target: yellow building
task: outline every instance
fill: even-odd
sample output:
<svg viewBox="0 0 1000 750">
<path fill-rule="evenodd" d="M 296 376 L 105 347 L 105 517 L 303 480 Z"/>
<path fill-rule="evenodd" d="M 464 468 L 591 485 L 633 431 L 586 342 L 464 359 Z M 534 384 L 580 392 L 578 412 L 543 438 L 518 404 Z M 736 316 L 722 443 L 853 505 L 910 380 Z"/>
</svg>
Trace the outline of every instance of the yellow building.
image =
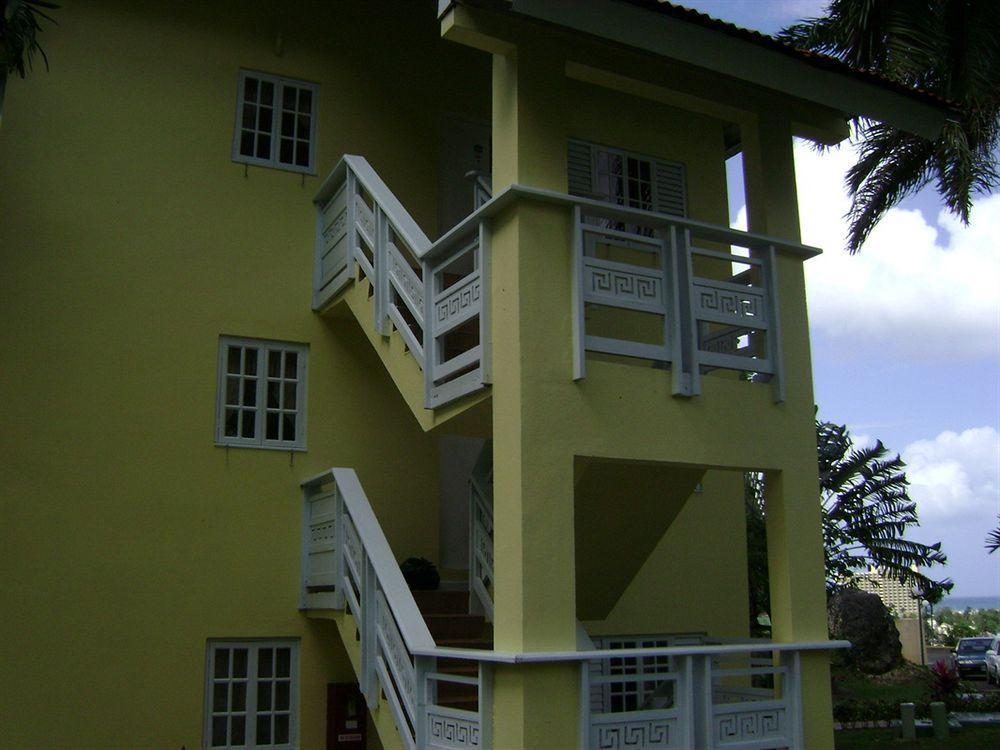
<svg viewBox="0 0 1000 750">
<path fill-rule="evenodd" d="M 819 250 L 800 245 L 791 138 L 834 144 L 846 138 L 845 116 L 861 112 L 932 137 L 947 113 L 926 97 L 670 5 L 636 0 L 313 3 L 96 0 L 65 4 L 43 36 L 52 71 L 9 82 L 0 137 L 0 292 L 2 511 L 0 518 L 0 748 L 388 747 L 423 748 L 832 748 L 827 639 L 803 262 Z M 749 641 L 742 472 L 766 472 L 773 644 Z M 750 232 L 729 230 L 726 160 L 740 158 Z M 411 594 L 397 564 L 410 556 L 431 559 L 444 575 L 438 592 Z M 327 685 L 358 682 L 361 698 Z"/>
</svg>

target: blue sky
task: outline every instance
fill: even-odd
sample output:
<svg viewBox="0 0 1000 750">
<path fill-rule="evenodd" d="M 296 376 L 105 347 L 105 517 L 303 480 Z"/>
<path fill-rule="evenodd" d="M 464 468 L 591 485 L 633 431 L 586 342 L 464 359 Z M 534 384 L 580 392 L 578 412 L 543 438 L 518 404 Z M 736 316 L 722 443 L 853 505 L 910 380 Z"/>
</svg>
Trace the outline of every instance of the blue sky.
<svg viewBox="0 0 1000 750">
<path fill-rule="evenodd" d="M 941 541 L 950 563 L 931 575 L 952 577 L 956 596 L 1000 595 L 1000 554 L 986 555 L 983 543 L 1000 510 L 1000 194 L 978 197 L 968 228 L 943 211 L 932 188 L 924 191 L 888 213 L 859 255 L 851 257 L 843 250 L 847 224 L 842 218 L 850 204 L 843 187 L 843 174 L 855 159 L 850 143 L 821 155 L 804 143 L 796 144 L 796 164 L 803 240 L 824 249 L 824 255 L 806 263 L 816 399 L 822 419 L 848 424 L 860 442 L 878 438 L 907 461 L 911 496 L 917 501 L 922 525 L 908 536 L 926 542 Z M 683 4 L 742 26 L 770 33 L 801 18 L 822 15 L 826 0 L 689 0 Z M 743 199 L 737 192 L 731 196 L 731 212 L 738 221 Z"/>
</svg>

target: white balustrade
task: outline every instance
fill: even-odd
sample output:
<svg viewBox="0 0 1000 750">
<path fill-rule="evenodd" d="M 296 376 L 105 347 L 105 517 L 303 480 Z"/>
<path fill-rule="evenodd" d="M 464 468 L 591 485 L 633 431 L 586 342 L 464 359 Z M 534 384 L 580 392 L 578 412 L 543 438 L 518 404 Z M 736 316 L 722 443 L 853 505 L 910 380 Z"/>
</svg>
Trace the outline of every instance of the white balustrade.
<svg viewBox="0 0 1000 750">
<path fill-rule="evenodd" d="M 493 553 L 493 476 L 492 441 L 486 441 L 470 477 L 469 574 L 470 605 L 475 611 L 484 614 L 487 620 L 492 621 L 494 614 L 491 591 L 494 580 Z"/>
<path fill-rule="evenodd" d="M 436 408 L 488 385 L 488 340 L 485 263 L 487 226 L 478 224 L 459 236 L 450 236 L 432 244 L 366 160 L 357 156 L 345 156 L 327 179 L 315 200 L 318 213 L 313 308 L 322 309 L 350 284 L 365 279 L 372 287 L 373 329 L 385 337 L 397 331 L 424 374 L 426 408 Z M 474 182 L 477 192 L 477 206 L 489 200 L 487 180 L 479 174 Z"/>
<path fill-rule="evenodd" d="M 490 719 L 490 676 L 488 666 L 481 665 L 477 677 L 439 673 L 436 654 L 447 655 L 447 650 L 437 648 L 353 470 L 333 469 L 304 483 L 302 608 L 346 609 L 353 616 L 360 636 L 361 673 L 358 680 L 370 708 L 376 709 L 383 694 L 407 750 L 440 748 L 476 750 L 488 747 L 489 731 L 482 728 Z M 476 712 L 436 704 L 437 685 L 443 681 L 476 686 L 479 704 Z"/>
</svg>

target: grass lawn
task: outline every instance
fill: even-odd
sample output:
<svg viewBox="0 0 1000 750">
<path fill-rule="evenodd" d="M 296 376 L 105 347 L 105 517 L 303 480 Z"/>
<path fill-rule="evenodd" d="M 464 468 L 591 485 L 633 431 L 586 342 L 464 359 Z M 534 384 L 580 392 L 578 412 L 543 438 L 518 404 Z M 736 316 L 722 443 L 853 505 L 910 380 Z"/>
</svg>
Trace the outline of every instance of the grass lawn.
<svg viewBox="0 0 1000 750">
<path fill-rule="evenodd" d="M 867 748 L 895 748 L 899 750 L 921 750 L 925 749 L 944 750 L 995 750 L 1000 747 L 1000 727 L 967 727 L 957 732 L 953 731 L 948 741 L 939 743 L 931 737 L 923 737 L 911 742 L 904 742 L 896 738 L 896 730 L 888 729 L 855 730 L 835 732 L 835 750 L 863 750 Z"/>
<path fill-rule="evenodd" d="M 875 678 L 848 670 L 834 670 L 834 689 L 835 697 L 840 700 L 880 700 L 898 702 L 920 702 L 930 699 L 930 690 L 926 678 L 916 668 L 899 670 L 883 678 Z"/>
</svg>

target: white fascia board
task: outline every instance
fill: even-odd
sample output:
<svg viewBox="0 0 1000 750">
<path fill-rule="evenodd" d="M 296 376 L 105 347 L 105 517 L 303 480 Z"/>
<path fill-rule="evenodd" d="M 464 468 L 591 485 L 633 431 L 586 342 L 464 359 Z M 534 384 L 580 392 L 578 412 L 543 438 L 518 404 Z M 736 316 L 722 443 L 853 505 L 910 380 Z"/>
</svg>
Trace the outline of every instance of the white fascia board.
<svg viewBox="0 0 1000 750">
<path fill-rule="evenodd" d="M 903 94 L 835 72 L 822 70 L 794 58 L 721 33 L 615 0 L 511 0 L 511 9 L 521 15 L 561 26 L 705 69 L 852 115 L 864 115 L 927 138 L 936 138 L 947 118 L 946 110 Z"/>
</svg>

